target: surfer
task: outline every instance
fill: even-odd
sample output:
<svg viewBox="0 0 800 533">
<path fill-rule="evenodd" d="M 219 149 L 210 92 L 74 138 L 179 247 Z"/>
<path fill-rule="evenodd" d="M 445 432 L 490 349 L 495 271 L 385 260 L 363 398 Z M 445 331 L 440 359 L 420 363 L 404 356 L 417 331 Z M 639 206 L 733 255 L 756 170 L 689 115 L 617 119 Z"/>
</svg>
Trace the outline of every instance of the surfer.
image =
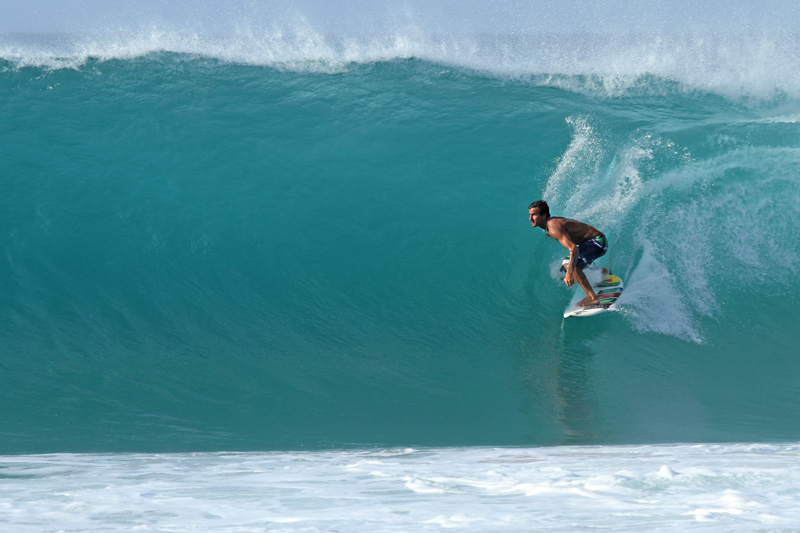
<svg viewBox="0 0 800 533">
<path fill-rule="evenodd" d="M 533 227 L 541 227 L 545 232 L 546 236 L 556 238 L 569 252 L 569 262 L 565 269 L 563 265 L 561 269 L 565 274 L 564 281 L 567 286 L 571 286 L 577 281 L 579 285 L 586 293 L 586 297 L 576 304 L 583 307 L 600 303 L 597 295 L 588 281 L 583 271 L 586 267 L 605 254 L 607 250 L 607 240 L 604 234 L 588 224 L 567 218 L 550 216 L 549 205 L 543 200 L 538 200 L 529 205 L 529 219 Z"/>
</svg>

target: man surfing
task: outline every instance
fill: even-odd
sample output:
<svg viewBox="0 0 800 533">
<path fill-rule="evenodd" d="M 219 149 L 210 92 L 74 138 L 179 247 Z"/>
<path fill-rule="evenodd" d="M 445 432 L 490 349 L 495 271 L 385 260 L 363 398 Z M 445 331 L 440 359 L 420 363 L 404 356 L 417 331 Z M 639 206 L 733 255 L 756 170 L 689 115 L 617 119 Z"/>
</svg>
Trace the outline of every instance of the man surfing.
<svg viewBox="0 0 800 533">
<path fill-rule="evenodd" d="M 529 219 L 533 227 L 541 227 L 545 232 L 546 236 L 556 238 L 569 252 L 569 263 L 566 267 L 562 266 L 561 270 L 565 272 L 564 282 L 568 287 L 573 285 L 576 280 L 587 296 L 576 304 L 582 307 L 600 304 L 597 295 L 588 281 L 583 270 L 597 259 L 605 254 L 607 250 L 607 240 L 604 234 L 590 225 L 574 220 L 561 217 L 551 217 L 548 204 L 543 200 L 538 200 L 529 205 Z"/>
</svg>

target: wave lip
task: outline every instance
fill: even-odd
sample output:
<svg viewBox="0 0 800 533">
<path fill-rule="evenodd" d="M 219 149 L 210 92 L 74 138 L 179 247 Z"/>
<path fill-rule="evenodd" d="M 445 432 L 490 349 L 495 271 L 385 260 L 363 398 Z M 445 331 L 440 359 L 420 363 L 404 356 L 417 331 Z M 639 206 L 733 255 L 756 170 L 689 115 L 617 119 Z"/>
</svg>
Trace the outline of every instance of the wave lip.
<svg viewBox="0 0 800 533">
<path fill-rule="evenodd" d="M 797 34 L 707 35 L 575 35 L 561 34 L 493 35 L 487 34 L 442 36 L 425 33 L 412 27 L 381 34 L 351 36 L 324 34 L 307 25 L 294 25 L 266 30 L 242 29 L 230 34 L 206 34 L 188 31 L 141 30 L 79 36 L 55 35 L 0 35 L 0 56 L 10 68 L 38 67 L 47 69 L 79 68 L 90 61 L 129 60 L 166 52 L 214 59 L 222 62 L 310 72 L 340 72 L 354 65 L 413 58 L 490 75 L 608 97 L 616 97 L 653 88 L 653 79 L 678 83 L 678 90 L 698 90 L 735 98 L 773 98 L 777 96 L 800 97 L 800 38 Z M 676 90 L 659 83 L 657 91 Z"/>
</svg>

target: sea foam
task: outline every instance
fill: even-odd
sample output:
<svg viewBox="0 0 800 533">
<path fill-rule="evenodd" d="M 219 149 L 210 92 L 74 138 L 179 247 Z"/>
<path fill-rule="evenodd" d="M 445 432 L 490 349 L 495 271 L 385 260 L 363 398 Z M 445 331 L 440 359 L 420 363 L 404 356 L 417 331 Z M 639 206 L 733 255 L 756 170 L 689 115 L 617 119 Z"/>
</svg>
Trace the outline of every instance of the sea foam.
<svg viewBox="0 0 800 533">
<path fill-rule="evenodd" d="M 167 52 L 228 62 L 300 71 L 337 73 L 359 64 L 414 59 L 473 70 L 493 76 L 525 80 L 536 85 L 550 86 L 602 97 L 698 90 L 742 100 L 800 96 L 800 38 L 792 33 L 720 34 L 544 34 L 540 33 L 482 34 L 439 34 L 427 32 L 409 23 L 377 34 L 331 34 L 320 31 L 301 18 L 290 23 L 257 26 L 242 24 L 225 33 L 212 34 L 189 30 L 163 29 L 157 26 L 71 35 L 0 35 L 0 56 L 11 69 L 32 66 L 48 68 L 78 68 L 90 61 L 129 60 Z"/>
<path fill-rule="evenodd" d="M 532 448 L 412 449 L 312 452 L 99 455 L 67 454 L 0 457 L 4 480 L 0 493 L 0 520 L 13 530 L 24 533 L 64 530 L 79 532 L 138 529 L 209 532 L 228 531 L 316 532 L 331 531 L 504 531 L 579 531 L 606 527 L 617 531 L 669 531 L 686 528 L 709 531 L 794 528 L 800 519 L 800 496 L 796 488 L 800 475 L 797 444 L 708 444 L 702 445 Z"/>
</svg>

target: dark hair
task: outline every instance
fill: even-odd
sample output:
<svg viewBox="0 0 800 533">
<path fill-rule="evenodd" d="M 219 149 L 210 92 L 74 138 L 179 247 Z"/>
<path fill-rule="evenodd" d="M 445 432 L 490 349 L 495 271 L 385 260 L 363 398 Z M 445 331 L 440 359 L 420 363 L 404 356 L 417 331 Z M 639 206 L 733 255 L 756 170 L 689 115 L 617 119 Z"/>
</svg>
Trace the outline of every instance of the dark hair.
<svg viewBox="0 0 800 533">
<path fill-rule="evenodd" d="M 549 207 L 546 201 L 542 200 L 537 200 L 529 205 L 529 210 L 535 208 L 539 208 L 541 214 L 547 217 L 551 216 L 550 215 Z"/>
</svg>

